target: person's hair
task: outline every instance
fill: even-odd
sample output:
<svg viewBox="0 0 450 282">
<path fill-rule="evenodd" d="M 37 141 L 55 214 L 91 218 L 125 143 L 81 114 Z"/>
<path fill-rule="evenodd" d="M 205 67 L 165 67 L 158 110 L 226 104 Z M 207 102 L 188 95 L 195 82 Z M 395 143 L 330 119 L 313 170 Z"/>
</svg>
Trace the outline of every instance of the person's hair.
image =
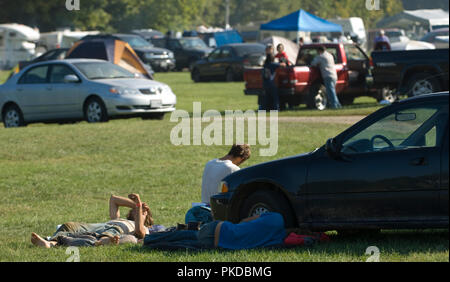
<svg viewBox="0 0 450 282">
<path fill-rule="evenodd" d="M 239 157 L 243 159 L 244 161 L 249 159 L 251 155 L 250 145 L 246 144 L 238 145 L 234 144 L 228 154 L 229 155 L 235 157 Z"/>
<path fill-rule="evenodd" d="M 384 36 L 385 34 L 385 32 L 382 28 L 379 32 L 380 37 L 381 36 Z"/>
<path fill-rule="evenodd" d="M 150 209 L 145 218 L 144 222 L 144 226 L 149 227 L 153 225 L 154 224 L 154 220 L 153 219 L 151 210 Z M 130 209 L 128 214 L 127 216 L 127 220 L 135 221 L 135 212 L 138 211 L 134 208 L 132 209 Z"/>
<path fill-rule="evenodd" d="M 318 48 L 318 51 L 322 53 L 326 51 L 326 47 L 324 45 L 320 45 Z"/>
</svg>

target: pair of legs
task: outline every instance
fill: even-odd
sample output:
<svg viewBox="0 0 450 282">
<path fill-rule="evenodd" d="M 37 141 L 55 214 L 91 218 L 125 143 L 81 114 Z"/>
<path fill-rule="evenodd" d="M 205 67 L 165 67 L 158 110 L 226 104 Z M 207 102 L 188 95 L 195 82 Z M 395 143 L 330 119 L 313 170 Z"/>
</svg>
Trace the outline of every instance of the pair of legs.
<svg viewBox="0 0 450 282">
<path fill-rule="evenodd" d="M 336 79 L 331 77 L 327 77 L 323 79 L 326 88 L 326 92 L 328 100 L 328 107 L 332 108 L 333 109 L 337 109 L 342 108 L 336 93 Z"/>
<path fill-rule="evenodd" d="M 97 246 L 113 244 L 115 245 L 131 241 L 136 240 L 134 236 L 130 235 L 123 235 L 123 231 L 119 227 L 106 224 L 107 223 L 92 224 L 88 224 L 73 222 L 69 222 L 62 225 L 49 240 L 46 240 L 37 234 L 32 232 L 31 241 L 34 245 L 42 247 L 49 248 L 56 246 L 76 246 L 80 247 Z"/>
<path fill-rule="evenodd" d="M 264 85 L 265 95 L 260 96 L 260 110 L 267 110 L 265 111 L 275 110 L 279 111 L 280 109 L 280 105 L 279 98 L 278 89 L 274 82 L 272 81 L 264 81 L 263 83 Z"/>
</svg>

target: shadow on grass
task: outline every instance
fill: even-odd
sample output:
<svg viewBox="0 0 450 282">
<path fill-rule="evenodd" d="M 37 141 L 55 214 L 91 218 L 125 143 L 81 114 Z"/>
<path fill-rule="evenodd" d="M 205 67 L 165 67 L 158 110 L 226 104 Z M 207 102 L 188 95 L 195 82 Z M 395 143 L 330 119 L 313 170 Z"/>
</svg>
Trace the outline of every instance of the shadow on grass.
<svg viewBox="0 0 450 282">
<path fill-rule="evenodd" d="M 379 248 L 382 253 L 397 254 L 405 256 L 415 253 L 420 253 L 424 254 L 448 251 L 449 245 L 448 229 L 446 230 L 396 230 L 382 231 L 381 233 L 368 235 L 349 235 L 345 236 L 335 235 L 330 235 L 330 242 L 325 242 L 317 243 L 307 246 L 285 247 L 273 247 L 253 249 L 247 251 L 254 252 L 270 252 L 274 253 L 299 252 L 307 252 L 311 255 L 322 255 L 326 254 L 327 256 L 340 255 L 363 256 L 366 249 L 370 246 L 375 246 Z M 129 246 L 129 250 L 142 253 L 147 252 L 158 252 L 168 257 L 179 256 L 188 254 L 192 255 L 203 254 L 209 255 L 218 254 L 227 254 L 235 252 L 231 250 L 217 249 L 201 250 L 187 249 L 162 250 L 133 245 L 135 246 Z"/>
</svg>

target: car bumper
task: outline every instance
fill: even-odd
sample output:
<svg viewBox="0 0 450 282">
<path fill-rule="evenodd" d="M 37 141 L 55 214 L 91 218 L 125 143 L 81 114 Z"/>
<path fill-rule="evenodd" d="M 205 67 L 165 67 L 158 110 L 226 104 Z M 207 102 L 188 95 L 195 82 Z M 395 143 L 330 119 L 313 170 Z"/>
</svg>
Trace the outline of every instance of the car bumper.
<svg viewBox="0 0 450 282">
<path fill-rule="evenodd" d="M 176 100 L 175 96 L 173 97 L 162 97 L 154 95 L 138 95 L 134 96 L 123 96 L 105 99 L 105 103 L 107 108 L 108 114 L 112 116 L 123 115 L 131 115 L 153 113 L 162 113 L 171 112 L 175 111 Z"/>
<path fill-rule="evenodd" d="M 231 206 L 231 198 L 232 194 L 230 193 L 220 193 L 222 194 L 218 194 L 211 197 L 210 202 L 211 207 L 213 215 L 215 220 L 220 220 L 224 221 L 227 220 L 231 220 L 230 208 Z"/>
<path fill-rule="evenodd" d="M 166 70 L 170 70 L 174 69 L 176 65 L 175 60 L 171 59 L 164 59 L 160 60 L 153 60 L 149 61 L 149 63 L 153 69 L 158 70 L 162 70 L 160 69 Z"/>
<path fill-rule="evenodd" d="M 295 88 L 279 88 L 278 91 L 279 96 L 290 96 L 295 95 Z M 262 89 L 245 89 L 244 92 L 245 95 L 257 95 L 257 96 L 266 94 L 264 93 L 266 92 Z"/>
</svg>

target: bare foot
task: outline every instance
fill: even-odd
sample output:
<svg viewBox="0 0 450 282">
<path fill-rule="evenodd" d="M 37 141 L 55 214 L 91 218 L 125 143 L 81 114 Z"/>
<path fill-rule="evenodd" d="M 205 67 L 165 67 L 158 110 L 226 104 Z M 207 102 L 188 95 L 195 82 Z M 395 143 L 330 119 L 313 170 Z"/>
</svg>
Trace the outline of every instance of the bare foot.
<svg viewBox="0 0 450 282">
<path fill-rule="evenodd" d="M 120 236 L 116 236 L 118 235 L 114 236 L 113 238 L 110 238 L 110 243 L 113 245 L 118 245 L 120 240 Z"/>
<path fill-rule="evenodd" d="M 37 234 L 33 232 L 31 235 L 31 241 L 33 244 L 33 245 L 46 248 L 50 248 L 54 245 L 50 242 L 44 239 Z"/>
</svg>

